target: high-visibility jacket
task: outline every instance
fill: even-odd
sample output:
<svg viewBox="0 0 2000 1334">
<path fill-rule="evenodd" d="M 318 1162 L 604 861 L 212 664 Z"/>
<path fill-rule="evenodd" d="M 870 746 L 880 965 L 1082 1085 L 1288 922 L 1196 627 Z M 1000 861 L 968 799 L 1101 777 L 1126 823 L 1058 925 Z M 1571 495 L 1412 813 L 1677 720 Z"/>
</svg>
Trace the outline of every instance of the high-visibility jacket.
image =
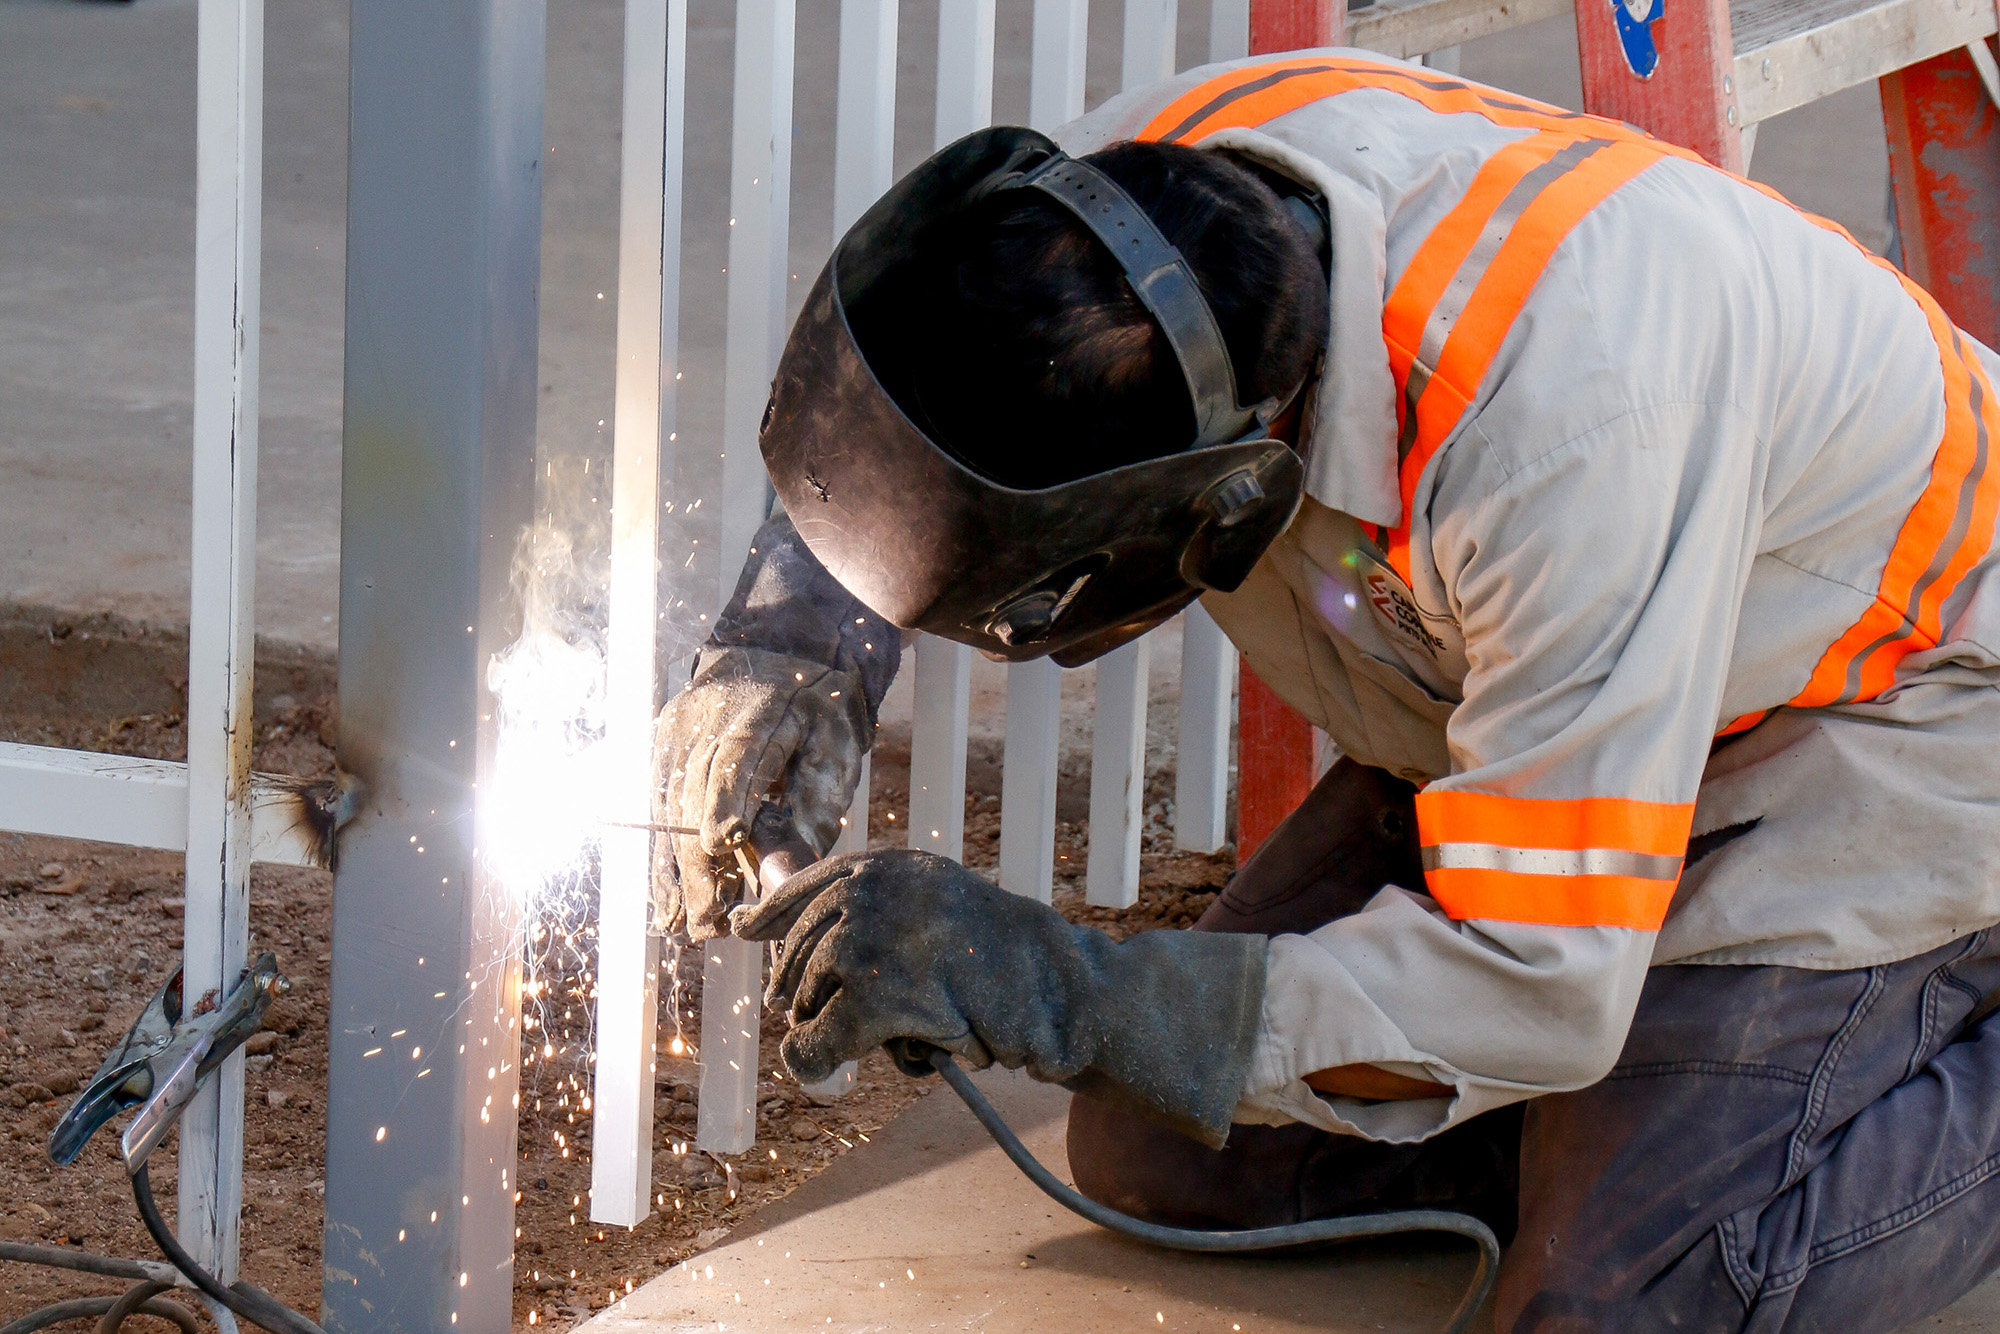
<svg viewBox="0 0 2000 1334">
<path fill-rule="evenodd" d="M 1073 153 L 1131 137 L 1231 148 L 1312 186 L 1326 198 L 1332 223 L 1331 344 L 1309 423 L 1308 501 L 1240 591 L 1204 601 L 1264 680 L 1351 755 L 1414 779 L 1426 883 L 1385 887 L 1362 914 L 1273 942 L 1263 1028 L 1239 1120 L 1297 1120 L 1388 1139 L 1419 1138 L 1489 1107 L 1598 1080 L 1614 1065 L 1649 964 L 1750 962 L 1847 969 L 1907 957 L 2000 920 L 2000 581 L 1994 556 L 2000 364 L 1917 287 L 1835 227 L 1641 132 L 1353 50 L 1325 50 L 1211 66 L 1108 104 L 1058 135 Z M 1313 1094 L 1303 1074 L 1365 1062 L 1451 1085 L 1452 1098 L 1375 1105 Z"/>
</svg>

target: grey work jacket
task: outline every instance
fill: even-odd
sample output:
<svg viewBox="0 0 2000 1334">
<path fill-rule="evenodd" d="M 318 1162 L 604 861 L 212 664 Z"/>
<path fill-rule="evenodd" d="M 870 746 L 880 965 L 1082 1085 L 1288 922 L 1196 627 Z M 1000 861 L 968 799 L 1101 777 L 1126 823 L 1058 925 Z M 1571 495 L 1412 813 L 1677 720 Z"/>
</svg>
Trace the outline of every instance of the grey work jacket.
<svg viewBox="0 0 2000 1334">
<path fill-rule="evenodd" d="M 1209 66 L 1104 105 L 1057 136 L 1077 154 L 1126 138 L 1166 136 L 1244 152 L 1325 195 L 1334 233 L 1330 349 L 1311 415 L 1308 500 L 1242 589 L 1203 600 L 1261 678 L 1351 755 L 1416 780 L 1427 883 L 1385 886 L 1364 912 L 1304 935 L 1273 938 L 1262 1031 L 1239 1121 L 1298 1121 L 1389 1140 L 1420 1139 L 1483 1109 L 1596 1081 L 1615 1061 L 1651 963 L 1773 963 L 1832 970 L 1904 958 L 2000 920 L 2000 584 L 1992 542 L 2000 470 L 1988 465 L 1996 359 L 1844 234 L 1720 170 L 1629 142 L 1634 133 L 1353 50 Z M 1315 1094 L 1301 1076 L 1368 1062 L 1450 1086 L 1446 1098 L 1374 1104 Z M 1741 826 L 1745 833 L 1683 870 L 1686 837 Z M 1414 305 L 1408 293 L 1443 254 L 1453 280 Z M 1481 330 L 1507 282 L 1520 289 L 1502 324 Z"/>
</svg>

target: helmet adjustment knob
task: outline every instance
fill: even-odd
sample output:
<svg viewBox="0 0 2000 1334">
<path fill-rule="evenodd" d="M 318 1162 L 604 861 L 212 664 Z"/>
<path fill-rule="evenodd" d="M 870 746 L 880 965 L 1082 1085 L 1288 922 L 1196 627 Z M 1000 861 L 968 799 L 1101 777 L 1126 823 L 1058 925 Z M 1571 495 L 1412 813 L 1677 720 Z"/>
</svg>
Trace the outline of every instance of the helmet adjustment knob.
<svg viewBox="0 0 2000 1334">
<path fill-rule="evenodd" d="M 1223 478 L 1210 493 L 1208 504 L 1218 526 L 1228 528 L 1250 517 L 1267 495 L 1255 474 L 1251 469 L 1241 469 Z"/>
<path fill-rule="evenodd" d="M 989 633 L 1008 647 L 1036 642 L 1046 637 L 1053 625 L 1060 600 L 1056 590 L 1042 590 L 1019 599 L 999 610 L 987 627 Z"/>
</svg>

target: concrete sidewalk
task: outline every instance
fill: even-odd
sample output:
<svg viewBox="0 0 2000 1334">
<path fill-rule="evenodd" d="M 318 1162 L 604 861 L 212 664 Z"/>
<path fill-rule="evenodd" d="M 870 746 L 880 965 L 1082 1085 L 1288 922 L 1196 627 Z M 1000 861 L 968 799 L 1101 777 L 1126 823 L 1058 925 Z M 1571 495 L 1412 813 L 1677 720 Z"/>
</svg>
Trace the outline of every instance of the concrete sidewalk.
<svg viewBox="0 0 2000 1334">
<path fill-rule="evenodd" d="M 765 1208 L 724 1244 L 677 1267 L 581 1328 L 594 1334 L 676 1334 L 693 1330 L 770 1331 L 811 1327 L 835 1331 L 961 1329 L 992 1332 L 1138 1330 L 1298 1332 L 1333 1330 L 1435 1331 L 1453 1308 L 1472 1270 L 1470 1246 L 1450 1239 L 1359 1244 L 1294 1258 L 1226 1258 L 1182 1255 L 1146 1248 L 1085 1223 L 1047 1200 L 1011 1165 L 953 1093 L 941 1087 L 785 1200 Z M 1034 1152 L 1067 1179 L 1063 1142 L 1068 1093 L 997 1071 L 980 1076 L 981 1085 Z"/>
<path fill-rule="evenodd" d="M 692 1334 L 699 1329 L 765 1333 L 812 1328 L 839 1333 L 941 1329 L 1006 1334 L 1163 1330 L 1272 1334 L 1312 1331 L 1383 1331 L 1434 1334 L 1448 1317 L 1472 1271 L 1470 1247 L 1450 1238 L 1415 1237 L 1349 1245 L 1290 1258 L 1229 1258 L 1174 1254 L 1133 1244 L 1067 1214 L 1037 1191 L 1002 1154 L 955 1096 L 941 1087 L 789 1197 L 762 1210 L 723 1244 L 676 1267 L 580 1328 L 590 1334 Z M 1067 1094 L 1016 1075 L 988 1071 L 979 1081 L 1034 1153 L 1068 1179 L 1063 1144 Z M 1915 1329 L 2000 1334 L 2000 1278 Z"/>
</svg>

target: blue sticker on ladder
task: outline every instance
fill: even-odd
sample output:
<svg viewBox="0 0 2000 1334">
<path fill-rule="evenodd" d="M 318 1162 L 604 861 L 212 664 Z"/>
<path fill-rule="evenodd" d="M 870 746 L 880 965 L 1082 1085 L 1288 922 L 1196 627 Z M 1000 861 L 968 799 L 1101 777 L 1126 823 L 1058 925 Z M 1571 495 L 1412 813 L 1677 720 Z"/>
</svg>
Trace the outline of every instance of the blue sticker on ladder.
<svg viewBox="0 0 2000 1334">
<path fill-rule="evenodd" d="M 1651 25 L 1664 17 L 1665 0 L 1610 0 L 1621 48 L 1626 62 L 1634 74 L 1641 79 L 1649 78 L 1657 66 L 1658 56 Z"/>
</svg>

